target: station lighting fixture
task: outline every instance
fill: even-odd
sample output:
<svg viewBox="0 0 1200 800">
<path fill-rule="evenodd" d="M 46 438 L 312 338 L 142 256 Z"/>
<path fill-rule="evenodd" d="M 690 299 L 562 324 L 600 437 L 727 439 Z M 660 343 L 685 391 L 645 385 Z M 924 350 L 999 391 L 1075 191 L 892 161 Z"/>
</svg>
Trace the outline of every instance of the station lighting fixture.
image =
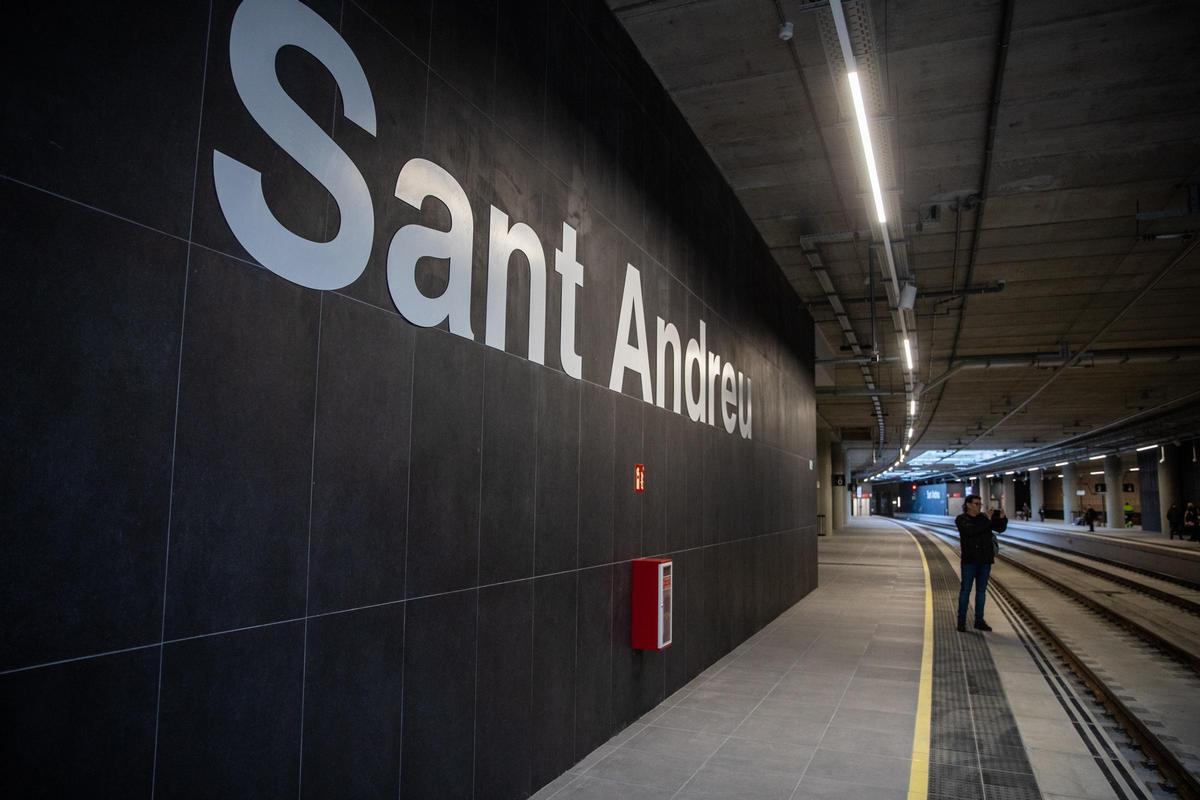
<svg viewBox="0 0 1200 800">
<path fill-rule="evenodd" d="M 1030 467 L 1026 470 L 1030 472 L 1039 470 L 1042 468 L 1039 466 L 1033 466 L 1035 467 Z"/>
<path fill-rule="evenodd" d="M 1127 470 L 1131 472 L 1136 472 L 1140 471 L 1140 467 L 1134 467 Z"/>
<path fill-rule="evenodd" d="M 915 417 L 917 412 L 917 402 L 915 398 L 910 401 L 910 415 Z"/>
<path fill-rule="evenodd" d="M 907 434 L 907 438 L 911 439 L 913 436 L 914 430 L 914 426 L 909 426 Z"/>
<path fill-rule="evenodd" d="M 848 76 L 857 123 L 879 223 L 886 224 L 886 217 L 878 174 L 870 136 L 867 117 L 860 83 L 857 71 L 850 71 Z"/>
<path fill-rule="evenodd" d="M 1007 475 L 1011 475 L 1015 474 L 1015 470 L 1013 471 L 1007 471 L 1003 474 Z"/>
<path fill-rule="evenodd" d="M 1148 445 L 1136 448 L 1136 451 L 1139 452 L 1150 450 L 1160 446 L 1156 444 Z"/>
<path fill-rule="evenodd" d="M 1056 467 L 1060 467 L 1065 466 L 1069 464 L 1069 462 L 1058 462 L 1053 465 Z"/>
<path fill-rule="evenodd" d="M 1088 458 L 1089 461 L 1093 461 L 1100 460 L 1106 457 L 1104 454 L 1100 454 L 1102 455 L 1093 456 Z"/>
<path fill-rule="evenodd" d="M 1089 474 L 1094 476 L 1097 475 L 1102 475 L 1105 473 L 1102 471 L 1091 471 L 1093 472 L 1089 472 Z"/>
<path fill-rule="evenodd" d="M 905 338 L 903 342 L 906 357 L 907 369 L 911 372 L 913 369 L 913 361 L 911 347 L 909 339 Z"/>
</svg>

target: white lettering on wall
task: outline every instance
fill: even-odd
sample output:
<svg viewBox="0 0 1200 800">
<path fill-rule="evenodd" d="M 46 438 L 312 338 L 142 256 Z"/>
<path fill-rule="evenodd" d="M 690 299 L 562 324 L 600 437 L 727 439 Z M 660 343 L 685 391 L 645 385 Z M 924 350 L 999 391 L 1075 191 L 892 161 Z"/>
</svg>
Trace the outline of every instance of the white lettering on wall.
<svg viewBox="0 0 1200 800">
<path fill-rule="evenodd" d="M 622 298 L 609 386 L 611 390 L 618 392 L 622 391 L 625 370 L 630 369 L 640 374 L 642 399 L 649 404 L 654 402 L 646 334 L 645 318 L 639 271 L 628 263 Z M 637 340 L 636 345 L 629 345 L 630 325 L 632 319 Z"/>
<path fill-rule="evenodd" d="M 526 223 L 517 223 L 510 228 L 507 214 L 492 206 L 490 220 L 486 328 L 486 344 L 500 350 L 505 350 L 508 290 L 508 272 L 513 252 L 519 251 L 525 254 L 530 273 L 528 359 L 544 365 L 546 300 L 546 276 L 544 251 L 536 233 Z"/>
<path fill-rule="evenodd" d="M 722 419 L 727 433 L 733 433 L 737 422 L 737 405 L 738 399 L 735 389 L 735 371 L 731 363 L 726 362 L 721 373 L 722 397 Z"/>
<path fill-rule="evenodd" d="M 219 204 L 235 236 L 252 256 L 279 276 L 312 289 L 339 289 L 355 281 L 367 264 L 374 236 L 374 210 L 365 180 L 348 155 L 285 93 L 276 75 L 275 58 L 280 49 L 289 45 L 307 50 L 330 71 L 340 92 L 346 118 L 374 137 L 376 131 L 375 107 L 366 76 L 348 44 L 322 17 L 295 0 L 245 0 L 235 13 L 230 36 L 230 64 L 235 87 L 248 112 L 264 131 L 332 194 L 342 216 L 339 232 L 330 242 L 319 242 L 300 237 L 281 224 L 270 209 L 262 192 L 262 173 L 218 151 L 213 152 L 214 183 Z"/>
<path fill-rule="evenodd" d="M 253 257 L 277 275 L 308 288 L 333 291 L 354 282 L 366 267 L 375 235 L 372 199 L 363 176 L 349 156 L 284 92 L 275 70 L 276 55 L 285 45 L 303 48 L 328 69 L 337 84 L 346 117 L 372 136 L 377 133 L 374 101 L 363 68 L 346 42 L 324 19 L 296 0 L 245 0 L 235 13 L 230 38 L 230 66 L 240 99 L 262 130 L 327 189 L 337 204 L 342 224 L 330 242 L 311 241 L 290 231 L 275 218 L 263 195 L 261 173 L 215 149 L 212 156 L 218 201 L 233 234 Z M 413 157 L 398 171 L 394 196 L 418 211 L 429 197 L 447 208 L 451 222 L 446 230 L 410 223 L 394 233 L 387 250 L 386 271 L 389 292 L 398 311 L 412 324 L 430 328 L 447 322 L 451 333 L 474 340 L 471 317 L 474 216 L 468 197 L 456 178 L 433 161 Z M 640 271 L 627 263 L 608 388 L 621 392 L 627 369 L 639 375 L 642 401 L 667 408 L 667 377 L 671 377 L 671 411 L 682 414 L 681 397 L 691 421 L 717 425 L 748 439 L 752 436 L 751 381 L 718 354 L 707 351 L 705 321 L 700 318 L 698 336 L 682 347 L 679 327 L 656 316 L 657 371 L 652 377 Z M 511 223 L 506 211 L 490 205 L 484 344 L 504 351 L 509 297 L 508 278 L 513 255 L 520 251 L 529 267 L 528 359 L 544 365 L 547 281 L 545 252 L 537 233 L 525 222 Z M 561 276 L 560 361 L 565 374 L 582 379 L 582 357 L 576 350 L 576 309 L 586 270 L 577 257 L 577 231 L 564 221 L 561 248 L 555 250 L 554 269 Z M 446 287 L 438 296 L 428 296 L 417 286 L 417 268 L 423 258 L 445 262 Z"/>
<path fill-rule="evenodd" d="M 448 318 L 451 332 L 468 339 L 473 339 L 470 315 L 473 239 L 473 217 L 468 198 L 455 178 L 438 165 L 425 159 L 415 158 L 404 165 L 397 179 L 395 196 L 418 210 L 426 197 L 433 197 L 443 202 L 451 214 L 450 230 L 443 231 L 416 224 L 404 226 L 397 231 L 390 244 L 387 259 L 387 278 L 392 299 L 400 313 L 413 324 L 425 327 L 437 326 Z M 423 256 L 449 261 L 447 288 L 436 299 L 425 296 L 416 285 L 416 265 Z"/>
<path fill-rule="evenodd" d="M 750 378 L 746 377 L 743 384 L 743 374 L 738 372 L 738 402 L 739 430 L 742 437 L 747 439 L 751 438 L 752 430 L 752 387 Z"/>
<path fill-rule="evenodd" d="M 555 270 L 562 276 L 560 336 L 560 358 L 564 371 L 573 378 L 580 379 L 582 375 L 582 360 L 575 350 L 576 289 L 583 286 L 584 276 L 584 267 L 576 260 L 576 230 L 564 221 L 562 226 L 563 234 L 563 242 L 562 249 L 555 252 Z"/>
<path fill-rule="evenodd" d="M 672 409 L 676 414 L 681 413 L 681 388 L 682 358 L 680 337 L 677 328 L 672 323 L 665 323 L 662 317 L 657 317 L 657 379 L 658 385 L 656 397 L 657 405 L 662 408 L 666 408 L 665 402 L 666 382 L 666 348 L 670 344 L 672 354 L 673 374 L 672 386 L 673 390 L 673 404 Z"/>
<path fill-rule="evenodd" d="M 702 319 L 699 325 L 699 341 L 691 339 L 687 343 L 684 366 L 685 395 L 689 418 L 694 422 L 706 422 L 705 412 L 706 398 L 706 326 Z M 692 393 L 693 386 L 698 386 L 698 393 Z M 697 377 L 699 381 L 693 381 L 693 374 Z"/>
</svg>

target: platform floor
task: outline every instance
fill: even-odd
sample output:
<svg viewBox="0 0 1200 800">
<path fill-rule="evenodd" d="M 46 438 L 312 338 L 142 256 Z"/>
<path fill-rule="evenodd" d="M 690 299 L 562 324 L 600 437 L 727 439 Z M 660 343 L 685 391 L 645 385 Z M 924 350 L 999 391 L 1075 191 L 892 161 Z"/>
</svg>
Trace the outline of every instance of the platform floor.
<svg viewBox="0 0 1200 800">
<path fill-rule="evenodd" d="M 994 633 L 956 633 L 951 595 L 957 595 L 957 562 L 952 552 L 930 538 L 919 541 L 892 521 L 864 518 L 820 541 L 820 588 L 545 788 L 535 798 L 743 798 L 884 800 L 908 798 L 1103 799 L 1125 796 L 1112 777 L 1116 765 L 1099 723 L 1071 704 L 999 606 L 987 609 Z"/>
</svg>

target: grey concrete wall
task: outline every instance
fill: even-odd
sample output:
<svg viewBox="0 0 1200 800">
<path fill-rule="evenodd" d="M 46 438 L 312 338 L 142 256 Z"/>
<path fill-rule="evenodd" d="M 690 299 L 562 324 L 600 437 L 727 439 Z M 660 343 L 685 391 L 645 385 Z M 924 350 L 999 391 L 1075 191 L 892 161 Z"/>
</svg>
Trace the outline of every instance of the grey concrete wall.
<svg viewBox="0 0 1200 800">
<path fill-rule="evenodd" d="M 347 209 L 252 119 L 230 72 L 232 1 L 24 8 L 26 23 L 6 28 L 9 103 L 0 143 L 0 248 L 12 279 L 6 340 L 4 549 L 0 564 L 0 706 L 18 754 L 0 776 L 0 795 L 16 797 L 35 784 L 50 797 L 87 791 L 112 796 L 264 796 L 523 797 L 550 780 L 808 592 L 816 583 L 812 326 L 752 225 L 602 2 L 314 3 L 314 9 L 362 67 L 375 107 L 374 133 L 349 120 L 329 67 L 301 47 L 283 47 L 275 61 L 283 90 L 363 175 L 375 221 L 362 275 L 337 289 L 310 289 L 263 266 L 234 231 L 215 189 L 215 152 L 261 172 L 263 198 L 280 224 L 297 237 L 324 243 L 349 228 Z M 608 389 L 627 263 L 639 269 L 651 343 L 657 315 L 677 326 L 685 343 L 707 322 L 707 346 L 754 381 L 750 439 L 643 402 L 639 380 L 628 372 L 621 392 Z M 418 208 L 395 197 L 398 170 L 415 156 L 435 162 L 462 186 L 474 216 L 470 337 L 410 323 L 391 301 L 388 246 L 402 225 L 448 228 L 447 206 L 431 199 Z M 533 228 L 547 254 L 546 364 L 529 359 L 529 268 L 519 255 L 509 275 L 506 348 L 484 345 L 489 207 Z M 676 561 L 675 645 L 660 654 L 630 649 L 630 558 L 669 553 Z M 560 357 L 561 279 L 553 267 L 564 221 L 575 227 L 585 276 L 575 333 L 583 376 L 570 377 Z M 446 289 L 446 262 L 427 257 L 417 267 L 418 288 L 430 297 Z M 646 464 L 647 492 L 633 493 L 635 463 Z"/>
</svg>

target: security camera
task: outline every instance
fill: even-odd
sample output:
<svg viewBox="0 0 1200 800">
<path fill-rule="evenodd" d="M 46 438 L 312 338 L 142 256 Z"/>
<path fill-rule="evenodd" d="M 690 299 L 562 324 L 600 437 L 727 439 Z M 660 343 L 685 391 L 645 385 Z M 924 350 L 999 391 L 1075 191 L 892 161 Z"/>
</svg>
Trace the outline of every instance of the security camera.
<svg viewBox="0 0 1200 800">
<path fill-rule="evenodd" d="M 778 35 L 780 40 L 787 42 L 793 38 L 794 34 L 794 27 L 792 22 L 788 21 L 781 24 Z"/>
</svg>

